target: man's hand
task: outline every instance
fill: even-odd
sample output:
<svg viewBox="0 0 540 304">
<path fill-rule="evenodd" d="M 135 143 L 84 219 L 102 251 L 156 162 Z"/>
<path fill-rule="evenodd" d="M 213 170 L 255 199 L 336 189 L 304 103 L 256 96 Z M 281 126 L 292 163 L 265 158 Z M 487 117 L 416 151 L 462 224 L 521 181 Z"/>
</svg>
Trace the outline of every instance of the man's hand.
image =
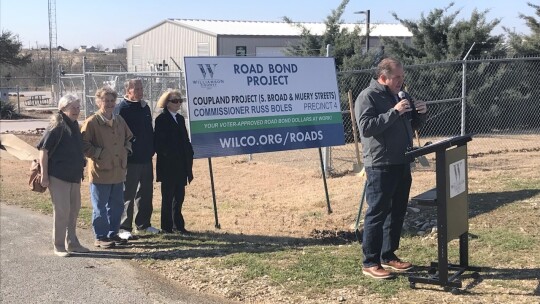
<svg viewBox="0 0 540 304">
<path fill-rule="evenodd" d="M 419 114 L 423 114 L 427 112 L 427 105 L 425 101 L 417 100 L 414 103 L 416 109 Z"/>
<path fill-rule="evenodd" d="M 403 99 L 397 103 L 394 107 L 399 113 L 401 115 L 402 115 L 407 112 L 409 112 L 413 109 L 411 109 L 409 100 L 405 99 Z"/>
</svg>

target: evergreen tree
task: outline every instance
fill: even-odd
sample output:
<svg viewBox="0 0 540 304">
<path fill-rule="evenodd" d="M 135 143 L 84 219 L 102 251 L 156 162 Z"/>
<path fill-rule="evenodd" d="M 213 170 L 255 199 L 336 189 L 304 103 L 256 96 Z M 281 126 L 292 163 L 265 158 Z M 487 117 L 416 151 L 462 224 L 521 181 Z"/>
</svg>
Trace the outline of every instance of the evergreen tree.
<svg viewBox="0 0 540 304">
<path fill-rule="evenodd" d="M 413 35 L 410 44 L 394 38 L 382 38 L 389 54 L 401 59 L 407 64 L 462 59 L 474 43 L 478 45 L 470 51 L 470 57 L 499 56 L 504 55 L 504 49 L 501 44 L 503 35 L 491 35 L 492 29 L 500 23 L 500 18 L 488 22 L 486 18 L 487 10 L 481 12 L 475 9 L 468 20 L 457 20 L 460 10 L 449 12 L 454 5 L 453 1 L 447 7 L 430 11 L 426 16 L 422 13 L 419 21 L 402 19 L 395 13 L 393 13 L 394 18 L 411 31 Z"/>
<path fill-rule="evenodd" d="M 343 0 L 337 8 L 331 11 L 330 15 L 327 16 L 325 22 L 325 32 L 321 35 L 314 35 L 311 31 L 301 24 L 295 23 L 288 17 L 284 17 L 283 20 L 291 25 L 299 27 L 302 31 L 299 43 L 289 46 L 286 51 L 288 55 L 297 56 L 326 56 L 326 47 L 328 44 L 332 46 L 331 56 L 334 57 L 336 64 L 336 69 L 340 70 L 346 68 L 350 68 L 351 65 L 359 66 L 358 62 L 363 62 L 365 55 L 362 54 L 362 48 L 365 38 L 360 36 L 360 28 L 356 27 L 351 31 L 346 28 L 342 28 L 343 20 L 341 19 L 345 9 L 350 0 Z M 363 64 L 363 68 L 371 67 L 371 64 Z M 357 58 L 353 60 L 354 64 L 350 62 L 352 57 Z M 344 67 L 345 61 L 349 63 Z"/>
<path fill-rule="evenodd" d="M 504 28 L 509 36 L 509 43 L 511 47 L 516 55 L 527 56 L 536 55 L 537 57 L 540 53 L 540 20 L 535 18 L 540 18 L 540 5 L 536 5 L 532 3 L 528 2 L 527 5 L 535 10 L 536 17 L 520 14 L 519 17 L 525 21 L 531 32 L 531 35 L 520 35 L 511 30 L 507 28 Z"/>
<path fill-rule="evenodd" d="M 18 42 L 17 36 L 8 31 L 2 31 L 0 38 L 0 65 L 20 66 L 24 66 L 30 62 L 30 55 L 21 55 L 22 43 Z"/>
</svg>

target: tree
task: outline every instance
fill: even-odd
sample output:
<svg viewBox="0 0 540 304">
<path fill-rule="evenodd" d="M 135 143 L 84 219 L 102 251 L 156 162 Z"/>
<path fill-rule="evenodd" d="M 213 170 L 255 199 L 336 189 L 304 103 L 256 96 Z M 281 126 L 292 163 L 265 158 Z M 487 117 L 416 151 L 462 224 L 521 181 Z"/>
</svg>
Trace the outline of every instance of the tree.
<svg viewBox="0 0 540 304">
<path fill-rule="evenodd" d="M 482 11 L 474 10 L 468 19 L 458 19 L 461 10 L 451 11 L 454 2 L 441 9 L 434 9 L 426 15 L 422 13 L 419 20 L 403 20 L 394 12 L 393 17 L 413 33 L 410 44 L 390 38 L 383 38 L 388 54 L 401 59 L 406 64 L 417 64 L 406 68 L 408 88 L 416 98 L 427 100 L 438 100 L 457 97 L 461 95 L 462 84 L 461 66 L 447 61 L 463 60 L 465 55 L 469 53 L 468 59 L 483 57 L 500 57 L 506 55 L 506 49 L 503 43 L 503 35 L 491 35 L 492 29 L 500 23 L 500 19 L 487 20 L 486 16 L 489 10 Z M 503 108 L 507 103 L 503 90 L 494 90 L 494 86 L 507 83 L 511 76 L 511 70 L 505 65 L 492 62 L 467 63 L 467 112 L 466 131 L 473 132 L 485 131 L 495 127 L 491 122 L 498 115 L 498 111 L 488 111 L 487 109 Z M 424 129 L 435 134 L 442 134 L 452 126 L 452 132 L 459 132 L 461 122 L 457 107 L 449 107 L 445 104 L 434 104 L 433 107 L 438 107 L 447 112 L 447 119 L 432 119 Z"/>
<path fill-rule="evenodd" d="M 22 43 L 18 41 L 18 36 L 14 35 L 9 31 L 2 31 L 0 38 L 0 65 L 19 66 L 23 66 L 31 62 L 30 61 L 31 55 L 21 55 Z"/>
<path fill-rule="evenodd" d="M 540 20 L 537 20 L 534 16 L 530 16 L 522 14 L 519 14 L 519 17 L 525 21 L 531 32 L 531 35 L 520 35 L 513 31 L 505 27 L 503 27 L 509 36 L 509 43 L 511 47 L 517 55 L 525 55 L 523 56 L 538 55 L 540 52 Z M 540 18 L 540 5 L 536 5 L 532 3 L 528 2 L 527 5 L 534 9 L 537 17 Z"/>
<path fill-rule="evenodd" d="M 326 18 L 325 23 L 325 32 L 321 35 L 315 35 L 308 29 L 301 24 L 294 23 L 290 18 L 284 16 L 283 20 L 291 25 L 299 27 L 302 31 L 299 43 L 288 46 L 286 53 L 293 56 L 326 56 L 326 47 L 328 44 L 332 46 L 331 56 L 334 58 L 337 70 L 347 71 L 370 68 L 377 64 L 376 58 L 380 59 L 380 50 L 375 49 L 366 54 L 362 51 L 365 44 L 365 37 L 360 35 L 360 29 L 357 25 L 352 31 L 342 27 L 343 20 L 341 19 L 349 0 L 343 0 L 337 8 L 333 10 Z M 340 75 L 339 84 L 341 95 L 341 104 L 343 109 L 348 109 L 348 102 L 347 93 L 349 89 L 354 89 L 365 86 L 369 81 L 371 74 L 365 74 L 349 73 Z"/>
<path fill-rule="evenodd" d="M 382 38 L 389 53 L 401 59 L 406 63 L 421 63 L 448 60 L 458 60 L 463 58 L 474 43 L 479 45 L 471 50 L 471 57 L 491 56 L 489 57 L 505 55 L 502 43 L 503 35 L 491 35 L 492 29 L 500 23 L 500 19 L 495 19 L 491 21 L 486 21 L 486 15 L 490 10 L 480 11 L 474 10 L 468 20 L 456 20 L 461 10 L 448 12 L 454 5 L 453 1 L 447 7 L 430 11 L 427 16 L 422 13 L 419 21 L 401 19 L 397 14 L 393 13 L 394 18 L 411 31 L 413 35 L 410 45 L 394 38 Z"/>
<path fill-rule="evenodd" d="M 297 56 L 322 56 L 326 55 L 326 47 L 328 44 L 332 46 L 332 56 L 335 60 L 337 69 L 340 70 L 350 66 L 350 58 L 354 57 L 358 58 L 354 62 L 366 56 L 362 52 L 362 47 L 364 44 L 363 37 L 360 36 L 360 30 L 358 26 L 352 31 L 346 28 L 342 28 L 343 21 L 341 18 L 350 0 L 343 0 L 337 8 L 333 10 L 326 18 L 325 23 L 325 32 L 321 35 L 314 35 L 311 31 L 301 24 L 295 23 L 288 17 L 283 17 L 283 20 L 291 25 L 299 27 L 302 31 L 299 43 L 290 45 L 286 51 L 288 55 Z M 367 63 L 362 67 L 369 67 L 372 65 Z M 347 61 L 348 64 L 344 65 Z"/>
</svg>

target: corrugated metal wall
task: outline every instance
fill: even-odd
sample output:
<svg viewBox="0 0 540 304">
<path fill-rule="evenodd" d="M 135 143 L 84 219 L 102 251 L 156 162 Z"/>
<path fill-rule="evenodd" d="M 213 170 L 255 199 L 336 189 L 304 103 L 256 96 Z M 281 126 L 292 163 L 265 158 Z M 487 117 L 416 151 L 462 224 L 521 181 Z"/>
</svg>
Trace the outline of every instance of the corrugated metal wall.
<svg viewBox="0 0 540 304">
<path fill-rule="evenodd" d="M 169 66 L 165 70 L 175 71 L 179 70 L 170 58 L 171 57 L 183 68 L 183 60 L 184 56 L 197 56 L 197 47 L 199 43 L 208 43 L 210 56 L 215 56 L 217 49 L 217 41 L 216 37 L 203 32 L 197 31 L 174 24 L 170 22 L 164 22 L 164 23 L 137 36 L 127 42 L 127 56 L 128 70 L 131 72 L 135 71 L 139 72 L 144 71 L 155 71 L 161 68 L 158 64 L 163 64 L 163 60 Z"/>
<path fill-rule="evenodd" d="M 219 43 L 218 44 L 218 54 L 222 56 L 236 56 L 236 46 L 247 46 L 247 56 L 256 56 L 256 47 L 281 47 L 289 45 L 289 43 L 297 42 L 299 39 L 298 37 L 278 36 L 274 37 L 268 36 L 222 36 L 218 38 Z"/>
</svg>

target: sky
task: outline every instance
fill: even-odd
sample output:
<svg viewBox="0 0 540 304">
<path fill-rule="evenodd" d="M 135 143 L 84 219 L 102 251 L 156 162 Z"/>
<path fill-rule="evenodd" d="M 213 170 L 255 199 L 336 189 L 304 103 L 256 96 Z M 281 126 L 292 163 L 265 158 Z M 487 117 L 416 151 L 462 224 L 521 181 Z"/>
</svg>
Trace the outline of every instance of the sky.
<svg viewBox="0 0 540 304">
<path fill-rule="evenodd" d="M 168 18 L 185 19 L 236 20 L 263 21 L 281 21 L 284 15 L 297 22 L 323 22 L 333 9 L 337 8 L 342 0 L 177 0 L 56 0 L 57 44 L 69 49 L 77 48 L 81 45 L 93 46 L 100 45 L 106 48 L 122 47 L 126 39 L 147 29 Z M 24 48 L 48 47 L 49 39 L 48 0 L 0 0 L 0 27 L 2 31 L 8 30 L 19 36 Z M 365 23 L 365 14 L 354 14 L 359 11 L 370 10 L 370 23 L 398 23 L 392 16 L 392 12 L 396 12 L 401 19 L 420 20 L 422 12 L 426 16 L 432 9 L 445 7 L 452 1 L 428 0 L 411 0 L 407 1 L 395 0 L 379 1 L 351 0 L 346 8 L 342 19 L 347 23 Z M 487 15 L 488 21 L 498 18 L 502 19 L 501 24 L 493 30 L 493 34 L 504 34 L 501 25 L 527 35 L 529 31 L 522 19 L 518 18 L 519 13 L 534 15 L 534 10 L 526 5 L 527 1 L 519 0 L 455 0 L 450 12 L 462 10 L 457 19 L 468 19 L 475 8 L 480 11 L 491 10 Z M 534 3 L 538 0 L 528 0 Z"/>
</svg>

